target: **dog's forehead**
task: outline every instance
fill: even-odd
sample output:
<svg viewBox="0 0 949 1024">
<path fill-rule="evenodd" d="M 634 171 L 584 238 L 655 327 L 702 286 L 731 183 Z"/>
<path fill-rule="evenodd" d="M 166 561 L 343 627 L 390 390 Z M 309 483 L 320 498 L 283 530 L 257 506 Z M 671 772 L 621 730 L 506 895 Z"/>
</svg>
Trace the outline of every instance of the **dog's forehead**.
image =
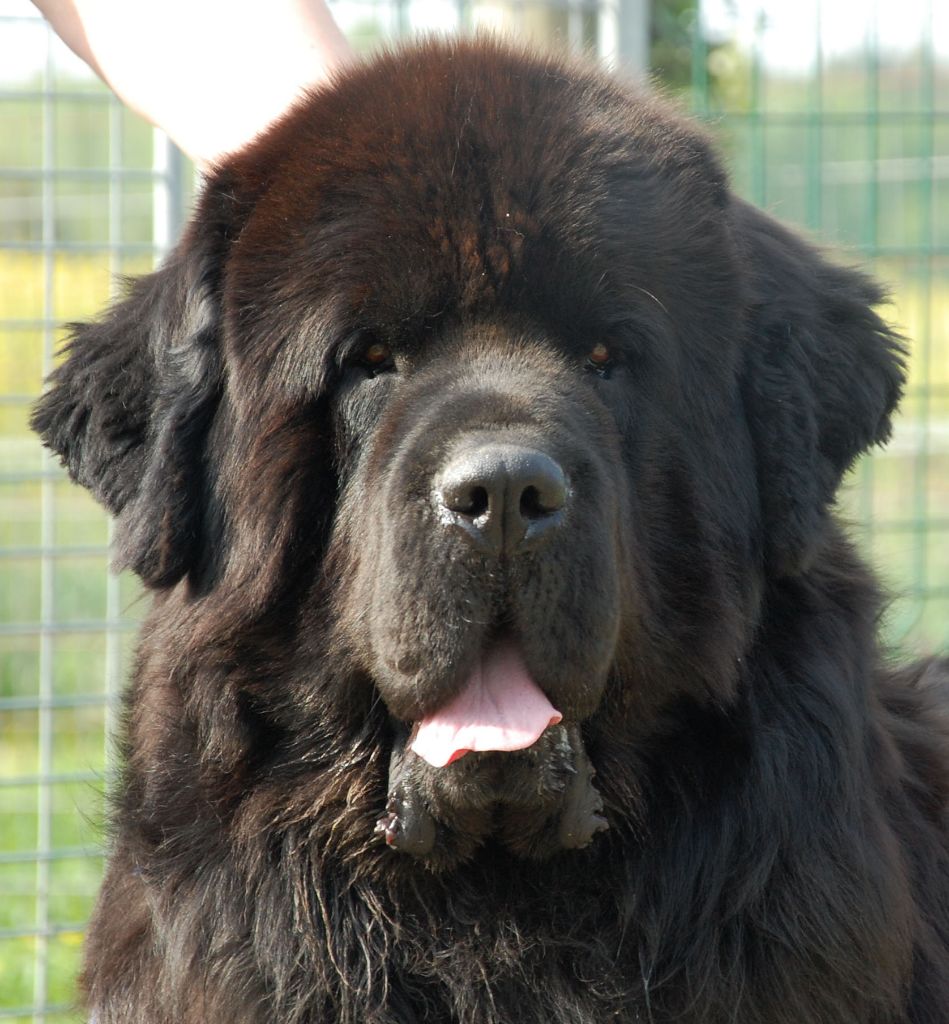
<svg viewBox="0 0 949 1024">
<path fill-rule="evenodd" d="M 463 61 L 435 51 L 420 66 L 385 60 L 341 79 L 335 90 L 313 94 L 236 166 L 246 191 L 255 192 L 253 214 L 243 233 L 248 237 L 284 238 L 294 247 L 346 230 L 347 247 L 336 258 L 359 259 L 359 246 L 349 239 L 373 240 L 371 259 L 395 255 L 395 261 L 457 258 L 459 277 L 501 276 L 525 244 L 554 222 L 566 231 L 601 198 L 606 188 L 601 165 L 620 161 L 621 136 L 603 129 L 604 108 L 594 108 L 580 81 L 549 79 L 538 70 L 521 67 L 517 76 L 505 77 L 501 55 L 469 51 Z M 573 200 L 578 189 L 585 193 L 582 204 Z M 619 97 L 611 99 L 619 117 Z"/>
<path fill-rule="evenodd" d="M 677 264 L 708 265 L 709 292 L 716 292 L 715 267 L 697 248 L 712 245 L 722 175 L 702 138 L 664 108 L 588 71 L 519 58 L 491 46 L 432 44 L 407 58 L 396 54 L 345 75 L 333 90 L 315 93 L 233 165 L 234 178 L 250 212 L 231 253 L 225 307 L 241 313 L 240 338 L 277 338 L 273 317 L 304 324 L 309 346 L 353 328 L 417 336 L 453 317 L 475 319 L 504 310 L 556 323 L 559 330 L 596 330 L 598 321 L 650 304 L 654 313 L 689 309 L 700 289 L 676 296 Z M 709 230 L 695 232 L 695 220 L 709 219 Z M 727 267 L 719 244 L 715 254 L 718 268 Z"/>
</svg>

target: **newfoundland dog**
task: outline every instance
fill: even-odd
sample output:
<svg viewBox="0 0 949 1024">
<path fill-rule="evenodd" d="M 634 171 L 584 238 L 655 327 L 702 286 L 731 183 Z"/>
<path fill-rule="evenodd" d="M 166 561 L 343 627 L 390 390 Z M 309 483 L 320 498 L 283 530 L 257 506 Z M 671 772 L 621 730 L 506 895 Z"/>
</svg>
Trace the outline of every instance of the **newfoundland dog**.
<svg viewBox="0 0 949 1024">
<path fill-rule="evenodd" d="M 875 583 L 834 520 L 835 489 L 858 455 L 887 437 L 904 376 L 901 343 L 873 311 L 881 292 L 734 196 L 704 134 L 668 108 L 591 70 L 484 42 L 421 44 L 352 68 L 211 174 L 180 246 L 99 322 L 80 326 L 33 419 L 44 440 L 117 519 L 117 558 L 154 592 L 127 698 L 110 864 L 88 938 L 82 988 L 97 1024 L 944 1024 L 949 1018 L 949 731 L 945 664 L 887 669 L 875 637 L 881 602 Z"/>
</svg>

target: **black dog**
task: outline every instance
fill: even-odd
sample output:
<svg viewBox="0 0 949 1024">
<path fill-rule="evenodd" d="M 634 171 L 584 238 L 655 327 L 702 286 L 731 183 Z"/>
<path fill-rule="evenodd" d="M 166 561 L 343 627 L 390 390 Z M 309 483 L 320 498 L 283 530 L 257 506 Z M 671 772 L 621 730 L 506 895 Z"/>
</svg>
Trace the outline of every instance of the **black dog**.
<svg viewBox="0 0 949 1024">
<path fill-rule="evenodd" d="M 840 477 L 862 451 L 886 438 L 904 377 L 900 344 L 872 310 L 881 293 L 861 274 L 839 268 L 732 194 L 703 134 L 668 110 L 588 70 L 480 44 L 431 44 L 375 59 L 301 104 L 261 139 L 214 171 L 177 252 L 100 323 L 81 326 L 35 415 L 35 428 L 118 519 L 118 558 L 156 592 L 126 706 L 123 781 L 116 800 L 114 850 L 88 942 L 84 988 L 98 1024 L 493 1024 L 944 1024 L 949 1018 L 949 737 L 945 667 L 932 662 L 897 674 L 883 667 L 876 643 L 877 588 L 830 514 Z"/>
</svg>

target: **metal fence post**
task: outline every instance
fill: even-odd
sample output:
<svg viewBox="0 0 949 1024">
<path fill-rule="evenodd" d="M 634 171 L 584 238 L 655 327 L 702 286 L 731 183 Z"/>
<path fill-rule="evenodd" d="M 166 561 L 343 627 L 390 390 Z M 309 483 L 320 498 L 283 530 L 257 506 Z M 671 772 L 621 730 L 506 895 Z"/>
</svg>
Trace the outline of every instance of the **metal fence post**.
<svg viewBox="0 0 949 1024">
<path fill-rule="evenodd" d="M 617 47 L 619 68 L 631 76 L 645 80 L 649 71 L 650 32 L 651 28 L 650 7 L 649 0 L 618 0 L 618 43 Z"/>
<path fill-rule="evenodd" d="M 174 246 L 182 230 L 185 214 L 183 198 L 185 179 L 185 160 L 182 153 L 166 134 L 158 129 L 153 129 L 153 239 L 156 251 L 156 258 L 161 258 Z"/>
</svg>

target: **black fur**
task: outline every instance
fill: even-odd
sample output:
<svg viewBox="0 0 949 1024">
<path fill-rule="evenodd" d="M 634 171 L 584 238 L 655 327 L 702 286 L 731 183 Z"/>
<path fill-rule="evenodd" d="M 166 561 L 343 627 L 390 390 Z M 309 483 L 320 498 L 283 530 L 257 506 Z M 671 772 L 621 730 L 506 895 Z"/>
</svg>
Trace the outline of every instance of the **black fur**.
<svg viewBox="0 0 949 1024">
<path fill-rule="evenodd" d="M 880 291 L 735 198 L 704 136 L 666 107 L 589 71 L 483 43 L 423 44 L 351 70 L 213 173 L 176 254 L 97 324 L 80 326 L 33 419 L 44 440 L 119 519 L 119 558 L 156 591 L 128 696 L 110 868 L 89 934 L 83 985 L 97 1024 L 448 1024 L 600 1024 L 944 1024 L 949 1010 L 949 736 L 945 663 L 889 671 L 877 647 L 878 590 L 833 519 L 834 491 L 853 460 L 887 435 L 904 376 L 901 344 L 873 311 Z M 563 468 L 571 487 L 562 523 L 542 545 L 514 557 L 489 558 L 439 518 L 433 481 L 459 447 L 487 438 L 537 448 Z M 441 770 L 404 758 L 406 731 L 456 692 L 483 651 L 505 637 L 565 718 L 565 731 L 522 753 L 471 755 Z M 386 847 L 385 830 L 401 813 L 411 828 L 403 853 Z M 373 344 L 387 346 L 393 361 L 373 368 L 363 358 Z M 564 840 L 576 804 L 581 841 Z"/>
</svg>

